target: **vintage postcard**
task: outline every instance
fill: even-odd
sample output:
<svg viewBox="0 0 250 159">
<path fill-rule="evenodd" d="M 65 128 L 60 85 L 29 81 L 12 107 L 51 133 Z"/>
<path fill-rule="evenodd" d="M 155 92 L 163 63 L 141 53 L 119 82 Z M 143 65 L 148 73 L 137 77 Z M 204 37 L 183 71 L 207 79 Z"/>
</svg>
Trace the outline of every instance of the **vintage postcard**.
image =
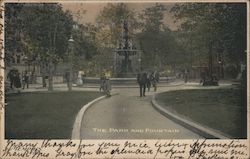
<svg viewBox="0 0 250 159">
<path fill-rule="evenodd" d="M 1 90 L 0 158 L 6 159 L 35 158 L 51 159 L 60 158 L 130 158 L 167 159 L 171 158 L 180 159 L 220 159 L 224 158 L 237 159 L 246 159 L 250 158 L 249 147 L 249 13 L 249 0 L 219 1 L 179 1 L 175 0 L 147 1 L 122 0 L 118 1 L 52 1 L 2 0 L 0 9 L 1 17 L 0 33 L 1 55 L 0 86 Z"/>
</svg>

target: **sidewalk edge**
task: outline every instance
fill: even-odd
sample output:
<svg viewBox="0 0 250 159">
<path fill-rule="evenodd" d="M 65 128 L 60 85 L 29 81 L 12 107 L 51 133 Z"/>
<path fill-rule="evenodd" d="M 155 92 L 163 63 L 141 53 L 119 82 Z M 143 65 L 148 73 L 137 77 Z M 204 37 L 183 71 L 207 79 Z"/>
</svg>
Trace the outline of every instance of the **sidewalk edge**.
<svg viewBox="0 0 250 159">
<path fill-rule="evenodd" d="M 155 99 L 156 97 L 159 93 L 158 93 L 154 95 L 151 102 L 154 108 L 162 114 L 168 118 L 181 125 L 196 133 L 197 133 L 202 136 L 209 139 L 229 139 L 230 137 L 223 134 L 219 133 L 214 130 L 210 128 L 207 128 L 191 121 L 184 119 L 177 115 L 172 113 L 166 109 L 164 108 L 159 104 L 157 102 Z"/>
<path fill-rule="evenodd" d="M 106 95 L 99 97 L 91 101 L 82 107 L 78 113 L 77 113 L 73 127 L 71 138 L 72 139 L 80 139 L 80 135 L 81 127 L 83 116 L 87 109 L 94 104 L 99 101 L 106 98 Z M 119 94 L 117 93 L 113 93 L 112 96 L 115 95 Z"/>
</svg>

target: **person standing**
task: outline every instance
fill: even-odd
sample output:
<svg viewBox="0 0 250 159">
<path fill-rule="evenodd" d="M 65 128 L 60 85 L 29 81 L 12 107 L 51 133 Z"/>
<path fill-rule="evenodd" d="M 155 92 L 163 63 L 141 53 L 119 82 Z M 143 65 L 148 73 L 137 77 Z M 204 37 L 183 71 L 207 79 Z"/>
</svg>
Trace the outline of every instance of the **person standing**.
<svg viewBox="0 0 250 159">
<path fill-rule="evenodd" d="M 159 81 L 159 73 L 156 71 L 154 71 L 151 75 L 150 79 L 151 79 L 153 87 L 154 87 L 154 91 L 157 91 L 157 84 Z"/>
<path fill-rule="evenodd" d="M 111 91 L 110 93 L 111 89 L 111 84 L 108 76 L 106 76 L 103 83 L 103 89 L 107 97 L 110 97 L 111 95 Z"/>
<path fill-rule="evenodd" d="M 188 70 L 186 68 L 184 71 L 184 80 L 186 84 L 188 81 Z"/>
<path fill-rule="evenodd" d="M 147 73 L 145 72 L 140 72 L 137 76 L 137 81 L 140 87 L 140 97 L 145 96 L 145 92 L 147 80 Z"/>
<path fill-rule="evenodd" d="M 68 89 L 70 86 L 70 81 L 71 83 L 70 78 L 70 72 L 68 71 L 65 72 L 65 77 Z"/>
<path fill-rule="evenodd" d="M 77 85 L 81 86 L 82 84 L 83 86 L 82 75 L 82 71 L 79 71 L 77 77 Z"/>
<path fill-rule="evenodd" d="M 151 85 L 150 74 L 147 74 L 147 84 L 146 85 L 149 93 Z"/>
<path fill-rule="evenodd" d="M 24 90 L 26 84 L 27 90 L 29 87 L 29 75 L 27 70 L 25 70 L 25 71 L 22 75 L 22 83 L 23 87 L 22 87 Z"/>
<path fill-rule="evenodd" d="M 14 81 L 14 74 L 15 72 L 14 71 L 16 70 L 12 69 L 8 72 L 7 76 L 7 80 L 8 78 L 10 81 L 10 88 L 13 89 Z"/>
<path fill-rule="evenodd" d="M 81 77 L 82 79 L 82 84 L 86 83 L 85 82 L 86 75 L 85 72 L 86 71 L 82 71 Z"/>
<path fill-rule="evenodd" d="M 13 77 L 14 83 L 13 83 L 16 89 L 17 88 L 21 88 L 21 81 L 20 74 L 18 70 L 14 70 Z"/>
<path fill-rule="evenodd" d="M 201 72 L 200 75 L 200 85 L 203 85 L 204 84 L 206 80 L 206 76 L 205 72 Z"/>
<path fill-rule="evenodd" d="M 101 75 L 100 80 L 100 86 L 99 91 L 102 92 L 100 91 L 104 90 L 105 74 L 104 71 Z"/>
</svg>

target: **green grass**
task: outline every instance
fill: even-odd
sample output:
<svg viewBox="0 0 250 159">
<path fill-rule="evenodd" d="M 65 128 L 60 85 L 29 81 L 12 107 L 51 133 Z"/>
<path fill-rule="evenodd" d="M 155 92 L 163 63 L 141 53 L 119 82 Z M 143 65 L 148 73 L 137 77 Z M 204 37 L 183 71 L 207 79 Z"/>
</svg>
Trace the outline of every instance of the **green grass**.
<svg viewBox="0 0 250 159">
<path fill-rule="evenodd" d="M 75 118 L 79 110 L 86 104 L 92 100 L 102 95 L 101 93 L 97 92 L 87 92 L 73 91 L 71 92 L 56 92 L 26 93 L 7 95 L 6 100 L 8 104 L 5 109 L 5 138 L 16 139 L 66 139 L 70 138 Z"/>
<path fill-rule="evenodd" d="M 247 138 L 247 109 L 246 102 L 243 103 L 240 89 L 215 89 L 193 90 L 181 90 L 161 93 L 156 99 L 159 103 L 175 113 L 179 114 L 183 116 L 187 119 L 192 120 L 199 123 L 220 131 L 231 136 L 235 138 Z"/>
</svg>

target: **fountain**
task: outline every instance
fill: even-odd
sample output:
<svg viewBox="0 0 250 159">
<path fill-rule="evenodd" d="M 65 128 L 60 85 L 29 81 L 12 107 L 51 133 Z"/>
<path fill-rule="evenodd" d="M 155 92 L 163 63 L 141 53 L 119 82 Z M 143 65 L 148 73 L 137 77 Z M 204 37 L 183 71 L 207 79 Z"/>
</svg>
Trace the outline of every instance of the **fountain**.
<svg viewBox="0 0 250 159">
<path fill-rule="evenodd" d="M 123 35 L 121 40 L 120 40 L 118 48 L 114 51 L 115 57 L 114 72 L 116 77 L 120 77 L 124 78 L 129 77 L 135 77 L 135 76 L 138 72 L 140 68 L 140 64 L 141 60 L 140 50 L 137 50 L 135 46 L 134 47 L 131 38 L 130 40 L 128 28 L 128 24 L 127 20 L 124 20 L 123 23 Z"/>
</svg>

